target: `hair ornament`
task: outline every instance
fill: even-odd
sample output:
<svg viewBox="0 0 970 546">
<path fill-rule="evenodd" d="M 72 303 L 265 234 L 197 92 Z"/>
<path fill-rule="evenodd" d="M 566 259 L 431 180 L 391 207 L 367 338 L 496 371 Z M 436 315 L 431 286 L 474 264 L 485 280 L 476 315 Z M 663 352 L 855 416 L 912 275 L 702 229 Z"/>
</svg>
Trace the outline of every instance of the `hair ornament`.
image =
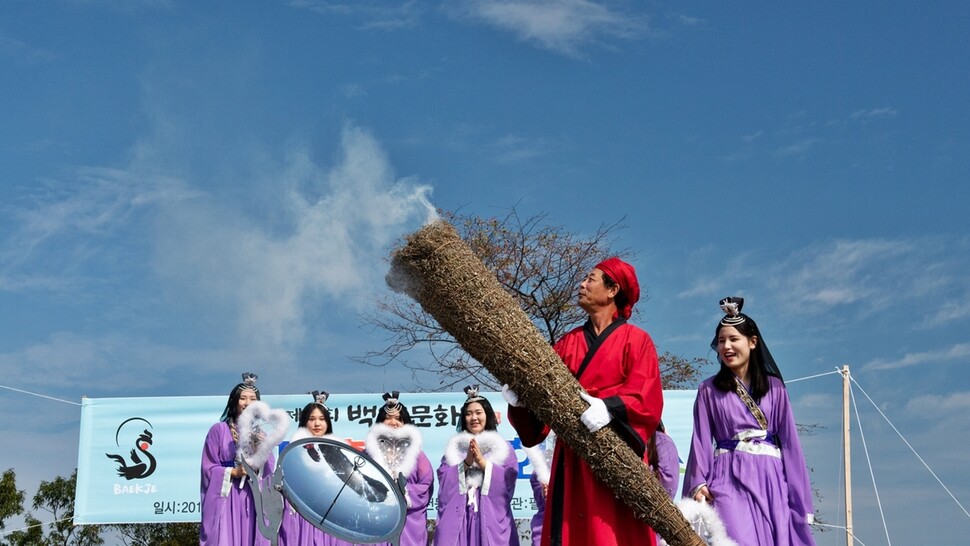
<svg viewBox="0 0 970 546">
<path fill-rule="evenodd" d="M 401 412 L 402 406 L 399 400 L 399 391 L 391 391 L 393 392 L 383 394 L 382 397 L 385 401 L 385 405 L 384 408 L 387 415 L 392 416 L 398 416 Z"/>
<path fill-rule="evenodd" d="M 479 395 L 479 384 L 467 386 L 463 389 L 467 396 L 466 403 L 475 401 L 479 401 L 484 400 L 484 397 Z"/>
<path fill-rule="evenodd" d="M 242 378 L 241 389 L 258 390 L 256 387 L 256 382 L 258 378 L 256 374 L 249 372 L 242 373 Z"/>
<path fill-rule="evenodd" d="M 325 414 L 330 414 L 331 412 L 330 408 L 326 406 L 326 402 L 329 397 L 329 393 L 321 390 L 322 391 L 313 391 L 308 393 L 313 397 L 313 403 L 319 406 L 324 410 Z"/>
<path fill-rule="evenodd" d="M 720 322 L 721 325 L 728 326 L 735 326 L 745 321 L 746 317 L 741 312 L 744 301 L 742 297 L 727 297 L 719 301 L 721 309 L 726 315 Z"/>
</svg>

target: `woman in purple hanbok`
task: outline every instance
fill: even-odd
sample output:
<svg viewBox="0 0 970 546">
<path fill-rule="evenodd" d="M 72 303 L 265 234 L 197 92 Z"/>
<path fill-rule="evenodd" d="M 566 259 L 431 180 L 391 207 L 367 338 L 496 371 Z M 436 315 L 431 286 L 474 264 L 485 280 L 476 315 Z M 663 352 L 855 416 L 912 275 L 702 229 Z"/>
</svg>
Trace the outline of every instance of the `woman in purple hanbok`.
<svg viewBox="0 0 970 546">
<path fill-rule="evenodd" d="M 674 499 L 679 485 L 680 471 L 679 456 L 675 445 L 671 437 L 665 433 L 665 428 L 662 421 L 658 425 L 655 432 L 648 443 L 647 450 L 647 457 L 649 466 L 671 498 Z"/>
<path fill-rule="evenodd" d="M 256 513 L 250 481 L 255 478 L 247 475 L 237 456 L 237 420 L 248 405 L 261 398 L 255 385 L 257 376 L 250 373 L 243 373 L 243 382 L 235 386 L 231 392 L 221 420 L 211 427 L 206 437 L 201 460 L 201 509 L 200 546 L 243 546 L 268 545 L 269 541 L 262 536 L 257 525 L 257 518 L 262 516 Z M 260 471 L 260 478 L 268 485 L 275 463 L 271 455 Z"/>
<path fill-rule="evenodd" d="M 694 406 L 694 429 L 683 487 L 683 497 L 710 503 L 724 524 L 728 535 L 742 546 L 792 546 L 815 545 L 810 526 L 814 519 L 811 487 L 788 396 L 779 371 L 755 322 L 741 312 L 743 298 L 725 298 L 720 304 L 726 315 L 717 326 L 711 347 L 717 351 L 721 369 L 717 374 L 701 383 Z"/>
<path fill-rule="evenodd" d="M 437 472 L 439 485 L 438 502 L 438 517 L 434 540 L 435 546 L 519 546 L 519 539 L 511 508 L 518 471 L 518 464 L 514 449 L 497 431 L 497 418 L 488 400 L 478 395 L 478 387 L 465 387 L 468 398 L 462 407 L 458 433 L 449 442 Z"/>
<path fill-rule="evenodd" d="M 365 440 L 365 452 L 385 469 L 392 478 L 396 479 L 403 475 L 406 479 L 404 494 L 407 507 L 406 520 L 398 545 L 403 546 L 427 546 L 428 540 L 427 517 L 427 509 L 433 494 L 434 471 L 428 458 L 422 450 L 423 440 L 419 429 L 413 424 L 407 408 L 400 403 L 398 390 L 382 395 L 385 403 L 378 412 L 376 422 L 370 429 Z"/>
<path fill-rule="evenodd" d="M 546 500 L 551 472 L 552 457 L 555 449 L 556 435 L 551 430 L 545 440 L 539 445 L 523 448 L 533 469 L 530 479 L 530 485 L 533 491 L 533 495 L 536 511 L 530 521 L 531 541 L 532 546 L 541 546 L 542 530 L 546 504 Z"/>
<path fill-rule="evenodd" d="M 314 526 L 299 514 L 288 502 L 284 502 L 284 508 L 282 521 L 279 533 L 279 546 L 338 546 L 350 544 L 325 533 Z M 313 437 L 333 439 L 331 413 L 325 403 L 330 395 L 325 391 L 312 391 L 313 401 L 305 406 L 300 413 L 297 430 L 289 441 L 294 442 L 301 439 Z"/>
</svg>

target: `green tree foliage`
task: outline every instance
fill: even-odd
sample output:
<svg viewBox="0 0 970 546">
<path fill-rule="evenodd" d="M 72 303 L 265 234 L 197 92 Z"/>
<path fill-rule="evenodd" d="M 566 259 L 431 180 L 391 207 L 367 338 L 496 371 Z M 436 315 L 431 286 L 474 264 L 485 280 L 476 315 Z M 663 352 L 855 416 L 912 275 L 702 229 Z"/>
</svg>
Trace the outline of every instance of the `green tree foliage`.
<svg viewBox="0 0 970 546">
<path fill-rule="evenodd" d="M 513 208 L 507 216 L 490 218 L 454 213 L 442 213 L 505 289 L 514 297 L 539 331 L 552 343 L 587 319 L 585 312 L 576 305 L 578 285 L 591 268 L 607 257 L 616 255 L 631 261 L 635 254 L 628 250 L 614 248 L 614 235 L 625 226 L 621 222 L 601 226 L 591 234 L 578 234 L 561 226 L 547 225 L 545 213 L 523 219 Z M 500 387 L 483 366 L 469 357 L 449 334 L 412 299 L 395 294 L 378 303 L 376 312 L 364 317 L 367 323 L 391 334 L 386 347 L 366 354 L 356 360 L 380 367 L 394 362 L 418 371 L 434 372 L 440 379 L 439 389 L 447 389 L 472 382 L 494 390 Z M 696 384 L 701 366 L 708 362 L 703 359 L 689 360 L 665 353 L 660 355 L 661 373 L 665 388 L 691 388 Z M 635 316 L 648 298 L 643 293 Z M 410 351 L 419 347 L 427 349 L 419 354 Z"/>
<path fill-rule="evenodd" d="M 16 546 L 96 546 L 104 543 L 99 526 L 75 526 L 73 522 L 77 472 L 76 469 L 69 478 L 57 477 L 52 482 L 42 481 L 33 499 L 33 511 L 41 510 L 50 514 L 50 523 L 46 524 L 30 513 L 24 518 L 28 530 L 11 533 L 7 538 L 7 545 Z"/>
<path fill-rule="evenodd" d="M 0 478 L 0 530 L 5 529 L 5 520 L 12 516 L 18 515 L 23 513 L 23 504 L 25 497 L 25 492 L 16 488 L 16 477 L 14 469 L 8 469 L 3 474 L 2 478 Z"/>
</svg>

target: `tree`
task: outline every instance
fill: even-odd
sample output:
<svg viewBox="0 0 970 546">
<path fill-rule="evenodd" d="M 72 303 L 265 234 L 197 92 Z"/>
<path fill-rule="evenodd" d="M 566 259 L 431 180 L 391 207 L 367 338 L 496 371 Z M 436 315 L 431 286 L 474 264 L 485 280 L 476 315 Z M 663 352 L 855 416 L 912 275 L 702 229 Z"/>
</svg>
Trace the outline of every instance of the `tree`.
<svg viewBox="0 0 970 546">
<path fill-rule="evenodd" d="M 123 524 L 108 526 L 113 530 L 117 531 L 124 544 L 128 546 L 179 546 L 196 543 L 199 539 L 199 523 L 158 523 L 156 524 Z"/>
<path fill-rule="evenodd" d="M 4 519 L 23 513 L 23 504 L 25 497 L 25 492 L 16 488 L 16 476 L 13 469 L 8 469 L 3 474 L 2 478 L 0 478 L 0 530 L 5 529 Z"/>
<path fill-rule="evenodd" d="M 100 535 L 101 529 L 97 526 L 75 526 L 73 522 L 77 472 L 76 468 L 69 478 L 57 477 L 52 482 L 42 481 L 33 499 L 33 510 L 45 510 L 53 516 L 53 522 L 47 525 L 47 535 L 43 535 L 44 524 L 31 513 L 24 518 L 28 527 L 26 531 L 11 533 L 9 540 L 11 545 L 80 546 L 96 546 L 105 543 Z"/>
<path fill-rule="evenodd" d="M 629 260 L 636 256 L 631 250 L 614 250 L 615 234 L 625 227 L 622 220 L 601 226 L 588 236 L 546 223 L 547 214 L 538 214 L 523 219 L 514 208 L 505 217 L 489 218 L 457 213 L 442 213 L 443 217 L 455 227 L 462 238 L 519 304 L 545 338 L 552 343 L 586 319 L 586 313 L 576 305 L 576 291 L 580 282 L 595 265 L 607 257 L 615 255 Z M 435 372 L 439 378 L 439 388 L 446 389 L 471 382 L 496 391 L 500 385 L 480 364 L 469 357 L 448 333 L 411 298 L 394 293 L 378 303 L 376 312 L 364 317 L 365 322 L 390 334 L 386 348 L 365 354 L 356 360 L 370 365 L 384 366 L 396 361 L 417 372 Z M 665 388 L 687 388 L 696 384 L 700 366 L 708 362 L 703 359 L 688 360 L 665 353 L 660 355 L 661 373 Z M 409 359 L 410 351 L 420 346 L 427 348 L 431 361 Z"/>
</svg>

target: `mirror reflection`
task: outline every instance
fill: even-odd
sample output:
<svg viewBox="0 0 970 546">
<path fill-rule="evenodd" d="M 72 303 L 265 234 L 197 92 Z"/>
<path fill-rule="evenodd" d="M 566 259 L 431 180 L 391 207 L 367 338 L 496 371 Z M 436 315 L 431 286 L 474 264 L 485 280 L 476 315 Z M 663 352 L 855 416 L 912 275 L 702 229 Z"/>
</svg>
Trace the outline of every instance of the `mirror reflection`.
<svg viewBox="0 0 970 546">
<path fill-rule="evenodd" d="M 290 504 L 308 521 L 326 533 L 344 540 L 361 543 L 396 541 L 404 524 L 406 507 L 398 486 L 383 469 L 365 454 L 348 445 L 326 438 L 304 438 L 289 444 L 282 453 L 278 464 L 282 471 L 282 490 Z"/>
</svg>

